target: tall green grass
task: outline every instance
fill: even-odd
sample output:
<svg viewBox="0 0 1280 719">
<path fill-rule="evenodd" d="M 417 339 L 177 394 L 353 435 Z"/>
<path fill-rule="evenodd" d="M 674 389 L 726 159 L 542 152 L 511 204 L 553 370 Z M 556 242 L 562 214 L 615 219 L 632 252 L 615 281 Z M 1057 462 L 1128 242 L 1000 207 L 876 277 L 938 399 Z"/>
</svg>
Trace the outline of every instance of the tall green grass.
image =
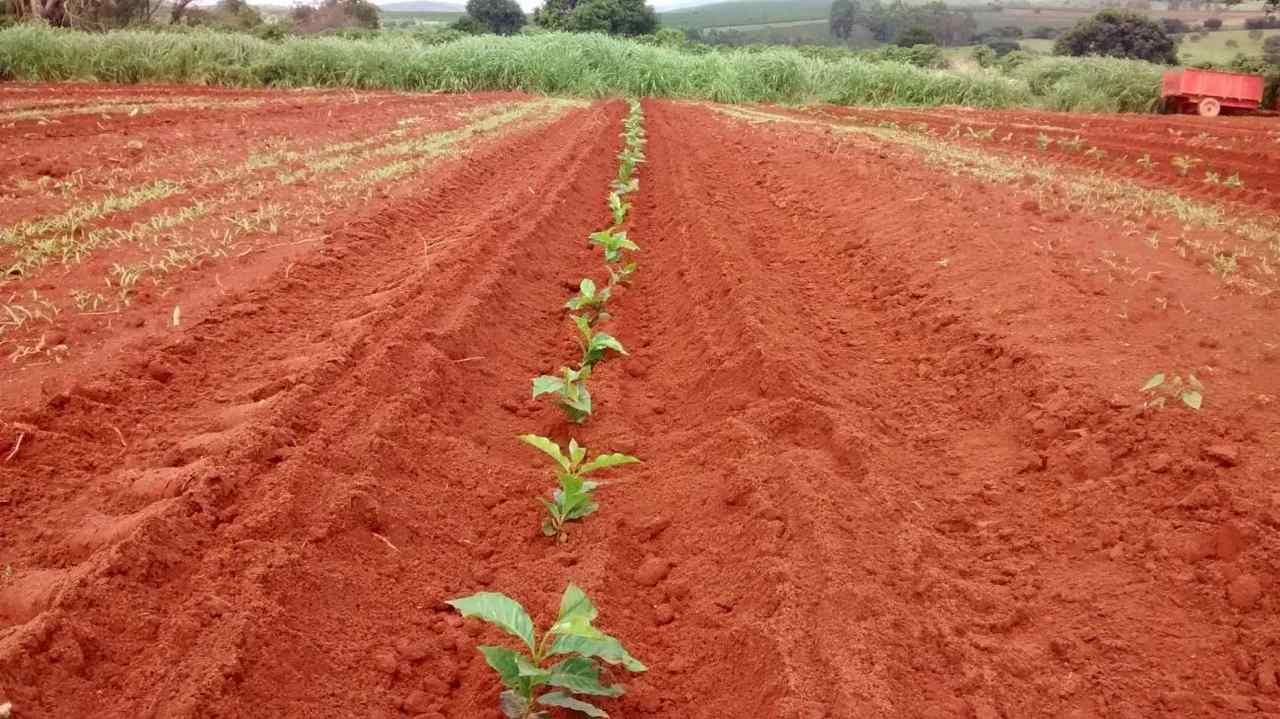
<svg viewBox="0 0 1280 719">
<path fill-rule="evenodd" d="M 1116 60 L 1047 58 L 1030 61 L 1008 76 L 992 71 L 981 74 L 922 69 L 901 63 L 807 58 L 794 49 L 695 54 L 598 35 L 538 34 L 511 37 L 479 36 L 441 45 L 424 45 L 407 36 L 390 35 L 369 40 L 329 38 L 267 41 L 244 35 L 211 32 L 173 33 L 126 31 L 92 34 L 29 25 L 0 30 L 0 78 L 36 81 L 156 82 L 294 87 L 345 87 L 459 92 L 501 90 L 594 97 L 624 94 L 710 100 L 729 103 L 826 101 L 840 104 L 925 105 L 955 104 L 982 107 L 1038 106 L 1099 111 L 1140 111 L 1152 108 L 1158 95 L 1158 67 Z"/>
</svg>

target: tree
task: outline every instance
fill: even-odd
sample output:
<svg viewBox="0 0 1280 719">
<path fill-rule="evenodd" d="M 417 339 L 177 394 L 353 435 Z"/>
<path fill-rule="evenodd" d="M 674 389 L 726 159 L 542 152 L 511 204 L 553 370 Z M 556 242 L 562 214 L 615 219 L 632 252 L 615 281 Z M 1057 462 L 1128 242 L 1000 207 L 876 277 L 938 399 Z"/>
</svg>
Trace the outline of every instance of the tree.
<svg viewBox="0 0 1280 719">
<path fill-rule="evenodd" d="M 1280 35 L 1273 35 L 1265 40 L 1263 44 L 1263 59 L 1267 64 L 1280 66 Z"/>
<path fill-rule="evenodd" d="M 470 35 L 477 35 L 491 31 L 487 25 L 469 14 L 465 14 L 449 26 L 454 30 Z"/>
<path fill-rule="evenodd" d="M 1183 34 L 1189 32 L 1190 28 L 1188 24 L 1180 19 L 1167 17 L 1159 19 L 1160 27 L 1168 34 Z"/>
<path fill-rule="evenodd" d="M 850 36 L 856 21 L 857 9 L 852 0 L 834 0 L 831 6 L 829 23 L 831 35 L 842 40 L 847 40 Z"/>
<path fill-rule="evenodd" d="M 936 39 L 930 31 L 922 27 L 917 26 L 909 28 L 905 28 L 898 33 L 895 39 L 894 44 L 900 47 L 912 47 L 918 45 L 937 45 Z"/>
<path fill-rule="evenodd" d="M 511 35 L 520 30 L 526 23 L 526 18 L 518 3 L 513 0 L 468 0 L 466 7 L 467 16 L 473 18 L 493 33 L 500 35 Z"/>
<path fill-rule="evenodd" d="M 1176 44 L 1158 25 L 1142 15 L 1133 12 L 1107 9 L 1079 22 L 1055 41 L 1054 54 L 1076 56 L 1097 55 L 1145 60 L 1156 63 L 1177 64 Z"/>
<path fill-rule="evenodd" d="M 1203 25 L 1205 29 L 1215 31 L 1220 30 L 1223 24 L 1223 20 L 1213 17 L 1203 20 Z"/>
<path fill-rule="evenodd" d="M 534 21 L 537 25 L 552 30 L 562 30 L 574 32 L 599 32 L 614 35 L 642 35 L 652 33 L 658 26 L 656 15 L 652 7 L 645 5 L 644 0 L 545 0 L 544 4 L 534 12 Z"/>
<path fill-rule="evenodd" d="M 368 0 L 322 0 L 318 5 L 297 5 L 289 12 L 296 31 L 302 33 L 312 33 L 349 28 L 377 29 L 379 25 L 379 9 Z"/>
</svg>

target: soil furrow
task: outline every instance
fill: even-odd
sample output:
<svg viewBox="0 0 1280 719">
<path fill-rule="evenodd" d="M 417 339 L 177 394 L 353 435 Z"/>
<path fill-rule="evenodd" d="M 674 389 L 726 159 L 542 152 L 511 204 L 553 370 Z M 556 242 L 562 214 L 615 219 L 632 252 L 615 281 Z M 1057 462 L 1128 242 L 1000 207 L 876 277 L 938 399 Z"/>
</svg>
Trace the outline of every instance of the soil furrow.
<svg viewBox="0 0 1280 719">
<path fill-rule="evenodd" d="M 442 176 L 421 200 L 398 202 L 338 233 L 276 289 L 264 289 L 225 303 L 187 338 L 94 390 L 77 389 L 26 420 L 41 427 L 17 471 L 63 456 L 80 456 L 89 474 L 60 479 L 69 488 L 89 481 L 65 507 L 32 507 L 22 481 L 5 496 L 18 505 L 8 527 L 30 512 L 82 521 L 92 503 L 108 518 L 87 561 L 46 525 L 42 541 L 15 536 L 14 547 L 50 547 L 44 556 L 5 557 L 21 568 L 5 591 L 7 615 L 25 600 L 22 622 L 4 637 L 6 674 L 17 687 L 11 692 L 32 716 L 73 713 L 101 701 L 86 691 L 105 682 L 120 685 L 111 706 L 178 716 L 201 714 L 225 701 L 255 712 L 269 704 L 283 711 L 304 696 L 303 715 L 362 714 L 367 690 L 341 692 L 344 701 L 328 708 L 318 678 L 288 660 L 319 639 L 297 610 L 315 602 L 315 595 L 287 596 L 317 569 L 305 570 L 307 559 L 334 559 L 322 545 L 357 528 L 367 556 L 358 563 L 382 575 L 404 569 L 378 565 L 389 550 L 374 534 L 413 551 L 408 535 L 382 525 L 406 518 L 416 533 L 446 486 L 430 484 L 421 504 L 404 507 L 371 480 L 394 481 L 399 468 L 386 435 L 452 448 L 454 435 L 488 443 L 492 419 L 475 419 L 484 433 L 450 426 L 450 411 L 504 412 L 492 396 L 450 389 L 479 381 L 505 396 L 515 389 L 510 382 L 486 382 L 505 359 L 492 354 L 525 349 L 480 341 L 498 311 L 519 319 L 520 312 L 549 339 L 558 324 L 545 321 L 550 302 L 530 302 L 524 287 L 538 282 L 543 301 L 559 293 L 558 266 L 522 260 L 541 256 L 541 233 L 586 235 L 603 206 L 596 189 L 606 184 L 617 107 L 605 114 L 582 110 L 540 132 L 525 132 Z M 150 439 L 120 459 L 107 442 L 87 444 L 71 440 L 70 427 L 125 426 L 145 412 L 153 429 Z M 402 599 L 367 638 L 386 641 L 413 628 L 417 608 L 407 611 Z M 369 646 L 351 667 L 329 675 L 326 662 L 310 664 L 314 670 L 347 682 L 353 669 L 367 669 L 368 691 L 378 692 L 381 674 L 370 669 Z M 31 597 L 37 562 L 80 578 Z M 121 661 L 150 640 L 177 652 L 152 652 L 145 666 Z M 442 463 L 429 475 L 407 466 L 408 478 L 458 477 L 457 469 Z M 168 387 L 187 387 L 173 396 L 146 381 L 169 365 Z M 93 468 L 104 463 L 139 467 L 103 475 L 92 490 Z M 180 495 L 137 509 L 139 491 Z M 478 362 L 448 354 L 455 347 L 488 353 Z M 57 659 L 63 646 L 73 646 L 82 660 L 69 665 Z M 361 509 L 369 501 L 386 502 L 392 518 Z M 107 586 L 133 613 L 121 615 L 124 605 L 101 602 Z M 511 151 L 528 158 L 518 166 L 506 162 Z M 98 626 L 117 626 L 114 636 L 102 635 Z M 374 582 L 365 588 L 375 596 L 386 593 Z M 192 646 L 199 662 L 182 660 Z M 484 191 L 457 194 L 459 185 Z"/>
</svg>

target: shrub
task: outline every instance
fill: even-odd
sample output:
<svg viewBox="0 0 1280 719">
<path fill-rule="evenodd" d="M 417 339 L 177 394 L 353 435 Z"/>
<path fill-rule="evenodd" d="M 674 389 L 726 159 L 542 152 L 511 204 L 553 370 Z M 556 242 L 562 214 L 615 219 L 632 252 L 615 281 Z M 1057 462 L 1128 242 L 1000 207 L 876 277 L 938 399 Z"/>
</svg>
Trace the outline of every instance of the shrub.
<svg viewBox="0 0 1280 719">
<path fill-rule="evenodd" d="M 1127 11 L 1106 10 L 1078 23 L 1055 42 L 1054 53 L 1060 55 L 1080 56 L 1095 55 L 1135 59 L 1158 63 L 1173 64 L 1177 62 L 1176 45 L 1161 27 L 1140 14 Z"/>
<path fill-rule="evenodd" d="M 919 45 L 936 45 L 937 41 L 933 34 L 925 28 L 916 26 L 916 27 L 905 28 L 898 33 L 893 43 L 899 47 L 910 48 Z"/>
<path fill-rule="evenodd" d="M 526 23 L 526 18 L 519 4 L 513 0 L 468 0 L 466 7 L 466 16 L 472 18 L 491 32 L 501 35 L 510 35 L 520 30 Z"/>
<path fill-rule="evenodd" d="M 985 44 L 994 52 L 997 57 L 1002 57 L 1012 52 L 1021 50 L 1021 44 L 1012 40 L 991 40 Z"/>
<path fill-rule="evenodd" d="M 1215 31 L 1221 29 L 1223 22 L 1220 18 L 1211 17 L 1204 20 L 1203 25 L 1206 29 Z"/>
<path fill-rule="evenodd" d="M 1280 65 L 1280 35 L 1274 35 L 1264 40 L 1262 58 L 1265 63 L 1272 65 Z"/>
</svg>

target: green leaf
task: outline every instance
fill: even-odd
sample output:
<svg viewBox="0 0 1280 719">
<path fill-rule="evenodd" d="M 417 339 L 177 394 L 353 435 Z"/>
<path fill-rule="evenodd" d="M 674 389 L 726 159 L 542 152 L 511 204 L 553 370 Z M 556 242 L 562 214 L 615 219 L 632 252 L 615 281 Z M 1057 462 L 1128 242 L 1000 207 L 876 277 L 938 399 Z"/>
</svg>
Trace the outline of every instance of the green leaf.
<svg viewBox="0 0 1280 719">
<path fill-rule="evenodd" d="M 571 467 L 580 464 L 584 458 L 587 452 L 586 448 L 580 446 L 576 443 L 576 439 L 571 438 L 569 445 L 569 456 L 571 463 Z"/>
<path fill-rule="evenodd" d="M 476 617 L 493 624 L 510 634 L 522 640 L 531 652 L 535 651 L 533 623 L 525 610 L 519 603 L 503 594 L 491 592 L 483 592 L 446 602 L 466 617 Z"/>
<path fill-rule="evenodd" d="M 518 659 L 522 656 L 517 652 L 506 647 L 482 645 L 476 648 L 483 654 L 488 665 L 498 673 L 504 685 L 512 689 L 520 689 Z"/>
<path fill-rule="evenodd" d="M 566 519 L 571 520 L 575 520 L 580 519 L 593 513 L 598 510 L 599 504 L 591 500 L 590 495 L 583 495 L 583 501 L 576 505 L 568 514 Z"/>
<path fill-rule="evenodd" d="M 575 656 L 567 659 L 551 667 L 546 683 L 555 686 L 567 689 L 574 693 L 600 696 L 615 697 L 624 693 L 623 688 L 616 686 L 603 686 L 599 680 L 600 670 L 591 659 Z"/>
<path fill-rule="evenodd" d="M 587 299 L 593 298 L 596 292 L 596 284 L 589 278 L 583 278 L 580 283 L 580 294 Z"/>
<path fill-rule="evenodd" d="M 1164 373 L 1157 373 L 1148 380 L 1143 386 L 1140 391 L 1147 392 L 1160 386 L 1165 382 L 1165 377 Z"/>
<path fill-rule="evenodd" d="M 536 398 L 544 394 L 557 394 L 563 391 L 566 383 L 561 378 L 549 375 L 542 375 L 532 379 L 532 398 Z"/>
<path fill-rule="evenodd" d="M 1201 392 L 1193 390 L 1187 390 L 1181 393 L 1180 398 L 1184 404 L 1193 409 L 1198 410 L 1202 407 L 1202 396 Z"/>
<path fill-rule="evenodd" d="M 589 321 L 585 316 L 579 315 L 573 315 L 572 319 L 576 326 L 579 332 L 586 341 L 590 342 L 594 334 Z"/>
<path fill-rule="evenodd" d="M 541 696 L 536 700 L 539 704 L 570 709 L 584 714 L 595 719 L 608 719 L 609 715 L 604 711 L 589 703 L 572 697 L 560 692 L 551 692 Z"/>
<path fill-rule="evenodd" d="M 612 349 L 617 352 L 624 355 L 629 354 L 617 339 L 605 333 L 596 333 L 591 339 L 591 345 L 593 349 Z"/>
<path fill-rule="evenodd" d="M 637 458 L 629 455 L 618 453 L 612 453 L 610 454 L 600 455 L 583 465 L 578 470 L 578 474 L 586 474 L 597 470 L 620 465 L 641 462 Z"/>
<path fill-rule="evenodd" d="M 565 457 L 558 444 L 547 438 L 532 434 L 519 435 L 519 439 L 543 452 L 552 458 L 563 470 L 568 471 L 570 464 L 568 458 Z"/>
<path fill-rule="evenodd" d="M 541 668 L 534 664 L 525 656 L 517 654 L 516 661 L 518 676 L 530 681 L 532 687 L 545 683 L 550 675 L 549 670 Z"/>
<path fill-rule="evenodd" d="M 577 586 L 571 583 L 566 588 L 562 596 L 557 621 L 562 621 L 575 616 L 586 616 L 589 621 L 593 621 L 599 615 L 596 608 L 584 592 Z"/>
<path fill-rule="evenodd" d="M 548 655 L 575 654 L 586 657 L 597 657 L 611 664 L 621 664 L 631 672 L 646 672 L 646 667 L 628 653 L 617 639 L 607 635 L 595 638 L 561 635 L 553 643 Z"/>
<path fill-rule="evenodd" d="M 1195 375 L 1188 373 L 1188 382 L 1194 389 L 1199 390 L 1203 390 L 1204 388 L 1202 384 Z"/>
</svg>

